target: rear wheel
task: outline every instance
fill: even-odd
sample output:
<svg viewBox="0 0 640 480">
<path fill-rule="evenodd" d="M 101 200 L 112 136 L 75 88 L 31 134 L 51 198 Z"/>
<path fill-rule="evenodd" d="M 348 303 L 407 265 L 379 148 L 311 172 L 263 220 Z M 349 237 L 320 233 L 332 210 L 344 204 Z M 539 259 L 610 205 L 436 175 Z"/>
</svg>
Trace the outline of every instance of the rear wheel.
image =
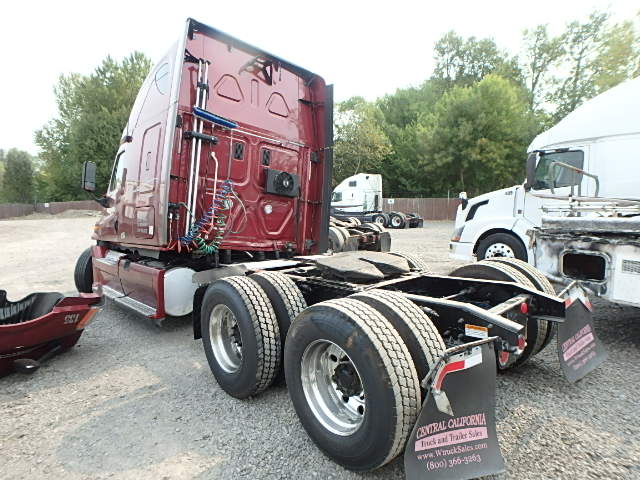
<svg viewBox="0 0 640 480">
<path fill-rule="evenodd" d="M 287 276 L 278 272 L 270 272 L 266 271 L 256 273 L 249 276 L 249 278 L 257 282 L 266 294 L 273 308 L 278 324 L 280 335 L 280 343 L 282 347 L 282 356 L 284 353 L 284 347 L 286 336 L 291 324 L 295 317 L 308 306 L 300 290 L 295 283 Z M 281 367 L 276 375 L 276 381 L 284 377 L 283 371 Z"/>
<path fill-rule="evenodd" d="M 527 253 L 525 248 L 521 241 L 513 235 L 505 233 L 496 233 L 488 236 L 479 242 L 477 252 L 477 259 L 480 260 L 497 257 L 516 258 L 525 261 L 527 260 Z"/>
<path fill-rule="evenodd" d="M 346 245 L 346 243 L 350 237 L 351 236 L 348 229 L 345 227 L 337 226 L 339 227 L 335 227 L 342 235 L 344 241 Z"/>
<path fill-rule="evenodd" d="M 505 258 L 495 257 L 487 260 L 505 264 L 519 271 L 528 278 L 531 283 L 539 290 L 550 295 L 555 295 L 556 293 L 554 288 L 550 281 L 536 268 L 525 261 L 514 258 Z"/>
<path fill-rule="evenodd" d="M 93 278 L 92 257 L 92 248 L 90 247 L 83 251 L 77 261 L 74 272 L 74 280 L 77 290 L 81 293 L 92 293 Z"/>
<path fill-rule="evenodd" d="M 373 470 L 389 462 L 402 451 L 416 419 L 420 405 L 420 392 L 419 383 L 410 354 L 397 331 L 380 313 L 365 303 L 348 298 L 318 303 L 304 310 L 291 325 L 285 349 L 285 372 L 290 395 L 298 417 L 315 444 L 330 458 L 347 468 L 359 471 Z"/>
<path fill-rule="evenodd" d="M 328 236 L 329 244 L 329 248 L 334 252 L 341 252 L 344 248 L 345 241 L 343 233 L 338 230 L 338 227 L 333 226 L 329 228 L 329 238 Z"/>
<path fill-rule="evenodd" d="M 538 290 L 544 293 L 555 296 L 556 294 L 554 287 L 548 279 L 536 268 L 524 261 L 514 258 L 494 258 L 488 260 L 506 264 L 518 270 L 529 279 Z M 548 326 L 547 334 L 539 351 L 543 350 L 551 341 L 555 335 L 557 330 L 557 324 L 552 322 Z"/>
<path fill-rule="evenodd" d="M 281 354 L 280 332 L 274 311 L 264 290 L 252 279 L 242 276 L 232 276 L 217 281 L 209 286 L 204 295 L 201 314 L 201 328 L 205 353 L 210 367 L 220 387 L 231 396 L 242 399 L 259 393 L 271 385 L 280 366 Z"/>
<path fill-rule="evenodd" d="M 354 217 L 349 217 L 349 221 L 356 226 L 361 224 L 362 223 L 358 218 Z"/>
<path fill-rule="evenodd" d="M 379 289 L 375 289 L 352 295 L 348 297 L 359 300 L 371 306 L 381 313 L 393 326 L 400 335 L 408 349 L 413 360 L 419 380 L 424 379 L 446 348 L 438 331 L 427 315 L 415 304 L 398 293 Z"/>
<path fill-rule="evenodd" d="M 508 265 L 493 261 L 482 261 L 476 263 L 463 266 L 451 272 L 450 275 L 456 277 L 481 279 L 513 282 L 536 290 L 536 287 L 526 276 L 513 267 Z M 523 352 L 513 364 L 515 366 L 521 365 L 527 361 L 541 350 L 548 333 L 548 322 L 544 320 L 540 320 L 529 318 L 526 325 L 526 345 Z"/>
<path fill-rule="evenodd" d="M 388 217 L 384 214 L 380 213 L 372 216 L 372 222 L 379 225 L 383 227 L 387 227 L 388 225 Z"/>
<path fill-rule="evenodd" d="M 399 212 L 393 212 L 391 213 L 390 214 L 390 219 L 389 226 L 392 228 L 399 229 L 404 228 L 407 220 L 404 214 L 403 214 Z"/>
</svg>

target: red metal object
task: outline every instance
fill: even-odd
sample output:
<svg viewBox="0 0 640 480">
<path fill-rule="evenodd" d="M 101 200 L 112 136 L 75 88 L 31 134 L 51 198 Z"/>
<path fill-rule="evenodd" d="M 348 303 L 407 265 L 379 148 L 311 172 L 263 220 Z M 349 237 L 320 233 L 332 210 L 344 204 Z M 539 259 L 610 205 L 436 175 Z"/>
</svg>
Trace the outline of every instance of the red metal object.
<svg viewBox="0 0 640 480">
<path fill-rule="evenodd" d="M 65 350 L 75 345 L 86 326 L 100 309 L 100 296 L 95 294 L 81 294 L 77 297 L 66 297 L 59 301 L 48 313 L 32 319 L 24 319 L 19 323 L 0 324 L 0 376 L 7 375 L 14 370 L 13 361 L 20 359 L 31 359 L 36 360 L 54 349 Z"/>
<path fill-rule="evenodd" d="M 164 301 L 164 277 L 166 270 L 158 266 L 150 266 L 131 261 L 123 254 L 98 246 L 94 246 L 92 256 L 94 286 L 98 286 L 102 290 L 106 287 L 114 291 L 118 296 L 127 297 L 148 306 L 156 311 L 150 318 L 159 319 L 165 318 Z M 103 291 L 98 291 L 94 288 L 96 292 L 102 295 Z"/>
<path fill-rule="evenodd" d="M 207 122 L 202 133 L 218 138 L 217 145 L 202 142 L 197 185 L 198 194 L 192 212 L 201 219 L 211 205 L 215 174 L 214 154 L 218 161 L 218 189 L 224 180 L 230 179 L 241 201 L 234 200 L 221 249 L 247 251 L 286 251 L 299 254 L 320 253 L 323 211 L 329 200 L 325 197 L 326 147 L 331 141 L 327 126 L 327 89 L 321 77 L 191 19 L 183 41 L 176 44 L 152 71 L 138 94 L 117 155 L 118 160 L 107 196 L 113 204 L 96 226 L 94 239 L 116 243 L 121 247 L 184 251 L 190 248 L 179 245 L 178 238 L 185 235 L 192 146 L 193 140 L 183 134 L 194 129 L 198 65 L 193 59 L 209 62 L 207 110 L 238 123 L 238 129 L 228 129 Z M 278 169 L 300 177 L 301 194 L 294 198 L 265 192 L 266 169 Z"/>
</svg>

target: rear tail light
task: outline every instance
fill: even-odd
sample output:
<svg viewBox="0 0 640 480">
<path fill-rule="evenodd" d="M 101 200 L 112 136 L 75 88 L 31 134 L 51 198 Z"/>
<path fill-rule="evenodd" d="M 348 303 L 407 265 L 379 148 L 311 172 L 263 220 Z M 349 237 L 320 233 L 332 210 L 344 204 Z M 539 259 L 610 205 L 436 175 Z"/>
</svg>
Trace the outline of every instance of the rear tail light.
<svg viewBox="0 0 640 480">
<path fill-rule="evenodd" d="M 499 359 L 500 365 L 505 366 L 509 362 L 510 354 L 509 352 L 503 350 L 499 352 Z"/>
<path fill-rule="evenodd" d="M 518 347 L 522 352 L 526 346 L 526 340 L 524 336 L 523 335 L 519 335 L 518 338 Z"/>
<path fill-rule="evenodd" d="M 527 315 L 529 311 L 529 307 L 528 303 L 524 302 L 520 305 L 520 310 L 523 314 Z"/>
</svg>

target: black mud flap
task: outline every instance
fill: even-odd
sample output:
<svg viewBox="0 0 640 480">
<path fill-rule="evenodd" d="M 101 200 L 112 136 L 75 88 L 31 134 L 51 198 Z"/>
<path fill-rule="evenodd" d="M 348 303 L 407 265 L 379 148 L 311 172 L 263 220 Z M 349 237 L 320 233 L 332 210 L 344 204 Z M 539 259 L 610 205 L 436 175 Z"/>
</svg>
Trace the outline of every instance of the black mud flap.
<svg viewBox="0 0 640 480">
<path fill-rule="evenodd" d="M 558 325 L 557 344 L 560 364 L 567 379 L 571 382 L 576 382 L 603 363 L 607 357 L 606 351 L 596 335 L 592 318 L 592 306 L 584 291 L 578 284 L 569 289 L 565 302 L 565 320 Z"/>
<path fill-rule="evenodd" d="M 496 337 L 448 349 L 431 376 L 426 399 L 406 448 L 404 458 L 406 479 L 411 480 L 437 480 L 470 479 L 503 472 L 505 468 L 497 437 L 495 419 L 496 357 L 492 342 Z"/>
</svg>

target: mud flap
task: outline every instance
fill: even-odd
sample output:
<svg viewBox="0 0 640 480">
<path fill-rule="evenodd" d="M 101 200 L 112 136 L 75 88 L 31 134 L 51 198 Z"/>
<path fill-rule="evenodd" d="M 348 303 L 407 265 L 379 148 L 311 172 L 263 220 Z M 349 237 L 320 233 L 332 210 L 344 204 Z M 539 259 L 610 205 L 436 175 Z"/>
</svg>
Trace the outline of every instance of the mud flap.
<svg viewBox="0 0 640 480">
<path fill-rule="evenodd" d="M 424 404 L 405 450 L 404 462 L 406 479 L 411 480 L 438 480 L 469 479 L 502 472 L 505 468 L 496 433 L 495 414 L 496 360 L 493 345 L 495 337 L 449 349 L 425 381 L 431 381 Z"/>
<path fill-rule="evenodd" d="M 584 291 L 578 284 L 569 289 L 565 302 L 565 320 L 558 325 L 557 345 L 560 364 L 566 378 L 571 382 L 576 382 L 603 363 L 607 357 L 606 351 L 596 335 L 592 318 L 592 306 Z"/>
</svg>

